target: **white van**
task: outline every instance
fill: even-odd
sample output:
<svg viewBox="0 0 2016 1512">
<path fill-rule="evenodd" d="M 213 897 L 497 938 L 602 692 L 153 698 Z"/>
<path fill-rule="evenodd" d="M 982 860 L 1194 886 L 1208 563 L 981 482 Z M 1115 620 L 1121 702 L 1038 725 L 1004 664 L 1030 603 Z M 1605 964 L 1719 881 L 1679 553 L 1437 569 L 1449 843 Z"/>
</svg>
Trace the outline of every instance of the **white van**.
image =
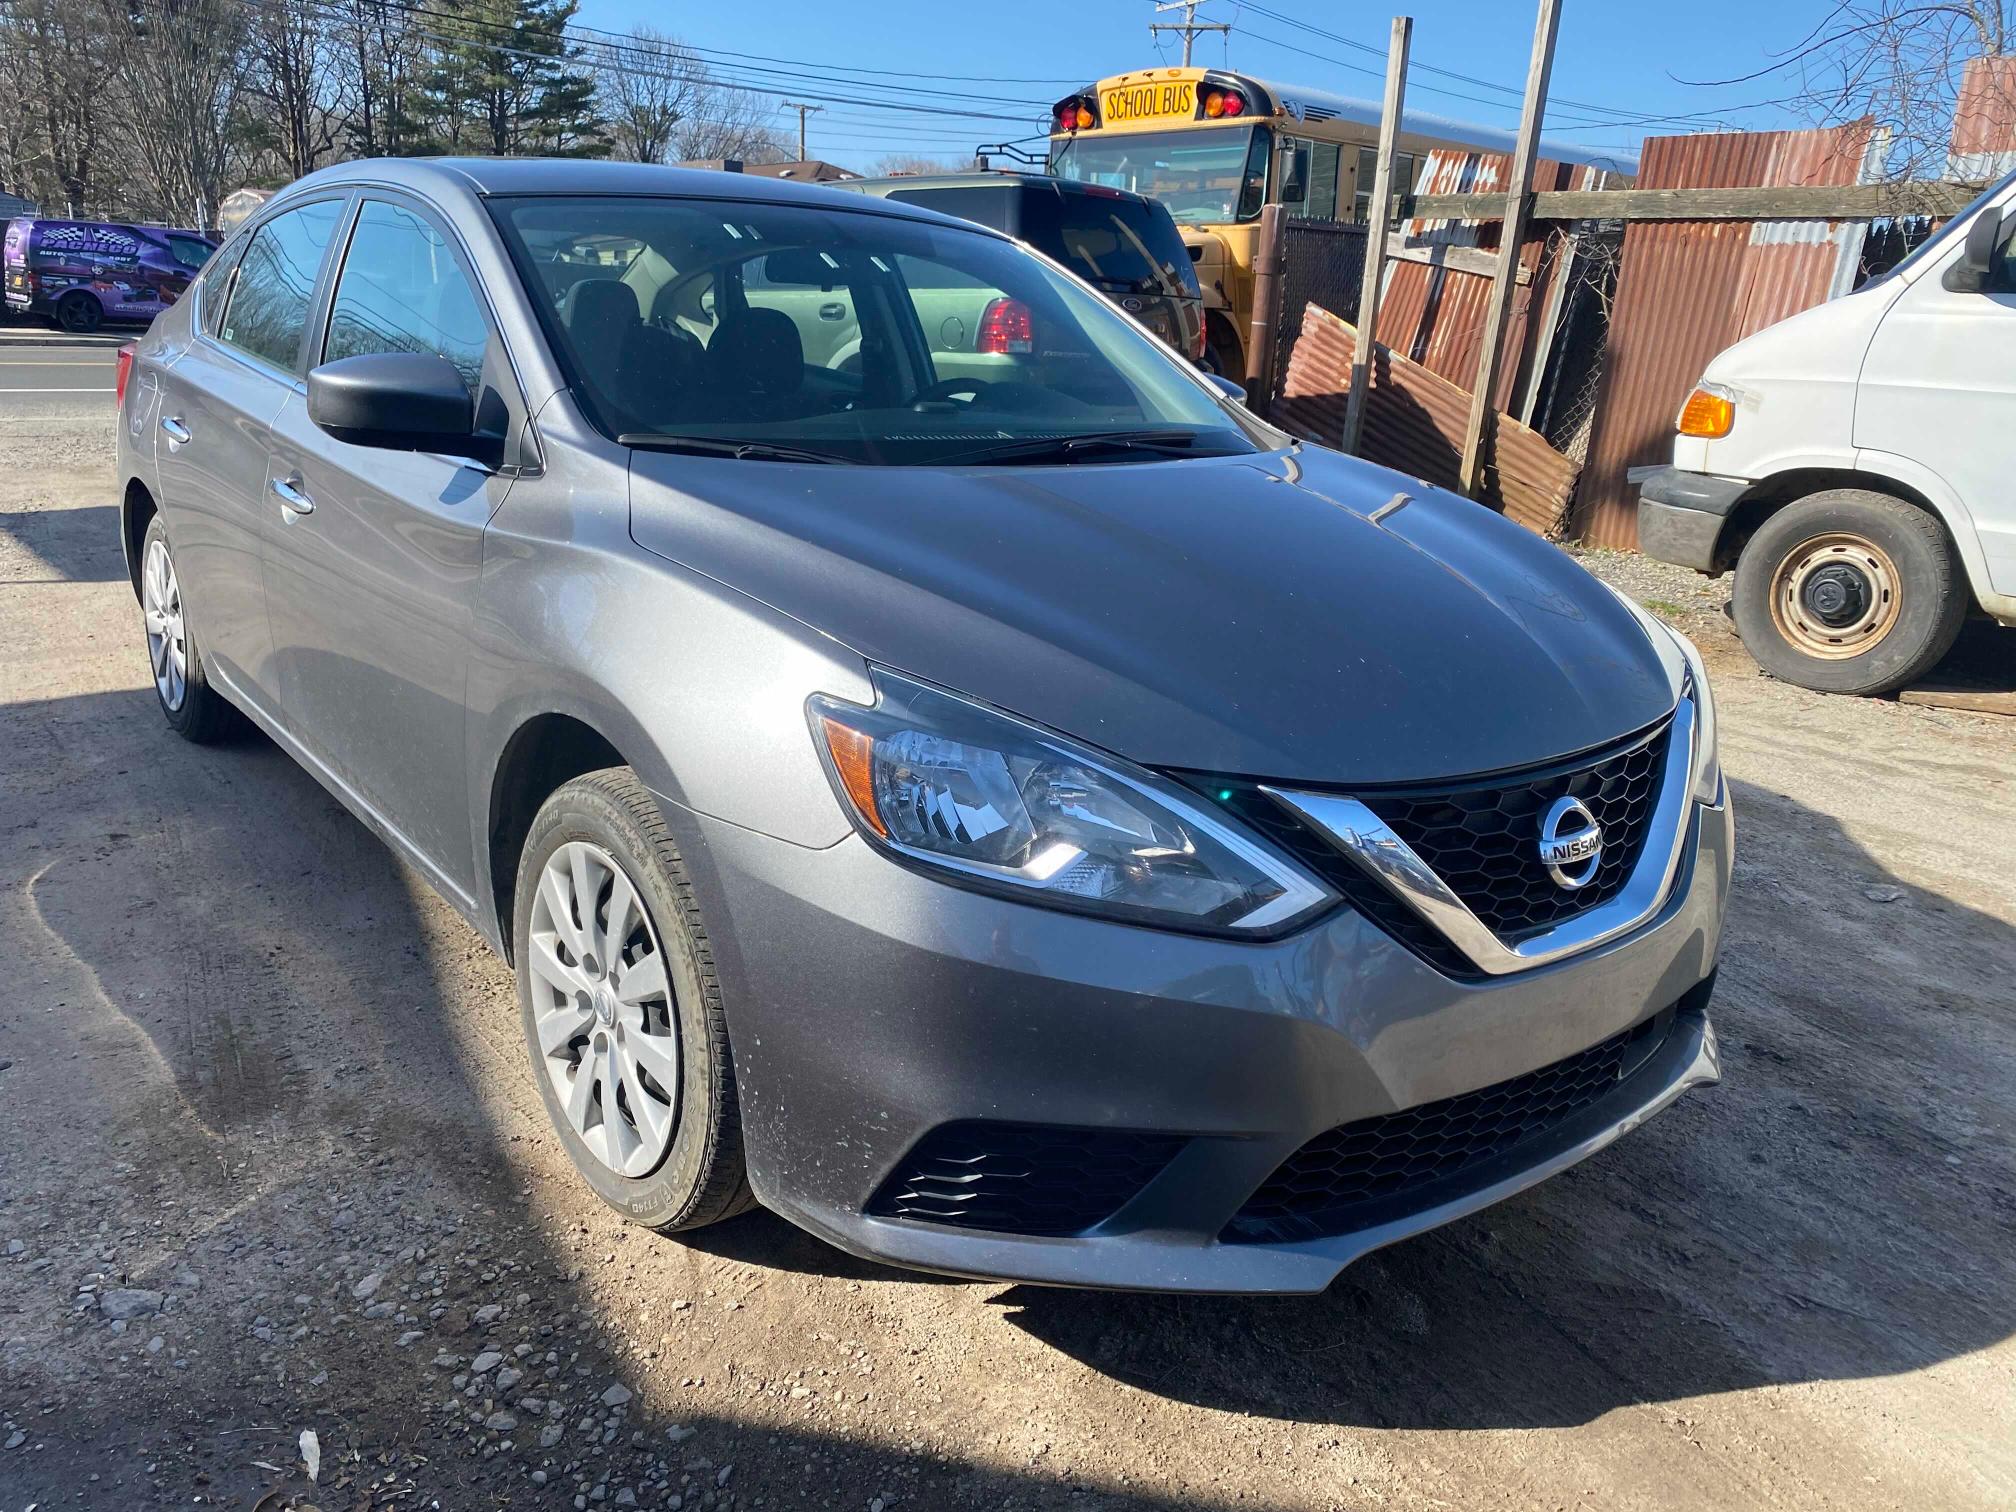
<svg viewBox="0 0 2016 1512">
<path fill-rule="evenodd" d="M 1998 182 L 1894 270 L 1850 295 L 1812 308 L 1744 339 L 1715 358 L 1679 413 L 1672 466 L 1638 471 L 1640 547 L 1649 555 L 1716 575 L 1734 568 L 1733 615 L 1746 646 L 1765 671 L 1811 689 L 1863 695 L 1893 691 L 1923 674 L 1947 652 L 1971 606 L 2016 626 L 2016 194 L 2016 172 Z"/>
</svg>

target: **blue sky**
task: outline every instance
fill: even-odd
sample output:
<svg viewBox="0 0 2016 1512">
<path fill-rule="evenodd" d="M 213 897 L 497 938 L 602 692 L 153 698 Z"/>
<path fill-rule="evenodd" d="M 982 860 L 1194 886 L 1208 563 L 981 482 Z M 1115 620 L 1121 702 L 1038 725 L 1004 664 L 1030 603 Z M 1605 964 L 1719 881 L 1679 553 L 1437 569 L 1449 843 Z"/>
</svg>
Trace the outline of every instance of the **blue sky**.
<svg viewBox="0 0 2016 1512">
<path fill-rule="evenodd" d="M 980 142 L 1025 136 L 1037 130 L 1042 105 L 1080 82 L 1178 56 L 1175 38 L 1153 47 L 1146 26 L 1153 17 L 1151 0 L 1027 0 L 997 8 L 940 0 L 761 0 L 741 5 L 679 5 L 647 0 L 582 0 L 579 24 L 616 30 L 649 23 L 703 50 L 723 74 L 781 98 L 830 100 L 808 127 L 811 154 L 863 169 L 890 152 L 955 158 Z M 1764 0 L 1681 5 L 1565 0 L 1547 132 L 1588 145 L 1636 147 L 1642 136 L 1729 124 L 1759 129 L 1810 124 L 1771 101 L 1793 92 L 1784 75 L 1711 90 L 1679 81 L 1750 73 L 1797 43 L 1830 9 L 1825 0 Z M 1199 37 L 1197 61 L 1376 99 L 1391 8 L 1312 0 L 1209 0 L 1198 19 L 1232 22 L 1232 35 Z M 1410 105 L 1506 128 L 1516 123 L 1535 13 L 1531 0 L 1417 0 Z M 1002 115 L 998 121 L 897 109 L 897 103 Z M 877 89 L 877 81 L 940 92 L 929 96 Z M 1646 125 L 1633 118 L 1686 115 L 1698 119 Z M 1335 34 L 1342 42 L 1297 28 L 1295 21 Z M 778 123 L 795 129 L 796 113 L 782 112 Z M 1423 63 L 1470 79 L 1424 71 Z"/>
</svg>

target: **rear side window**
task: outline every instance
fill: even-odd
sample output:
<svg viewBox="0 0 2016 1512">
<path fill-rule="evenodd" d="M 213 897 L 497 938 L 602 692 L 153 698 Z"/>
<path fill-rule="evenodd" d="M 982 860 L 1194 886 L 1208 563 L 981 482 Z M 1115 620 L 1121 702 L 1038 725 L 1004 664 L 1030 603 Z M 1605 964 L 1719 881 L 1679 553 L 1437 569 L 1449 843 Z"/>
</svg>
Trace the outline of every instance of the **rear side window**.
<svg viewBox="0 0 2016 1512">
<path fill-rule="evenodd" d="M 345 204 L 340 200 L 324 200 L 282 214 L 256 230 L 237 271 L 219 335 L 223 341 L 290 373 L 295 369 L 320 265 Z"/>
<path fill-rule="evenodd" d="M 1003 231 L 1014 231 L 1011 221 L 1011 196 L 1014 191 L 1008 185 L 966 186 L 892 191 L 885 197 L 890 201 L 918 206 Z"/>
<path fill-rule="evenodd" d="M 456 367 L 473 396 L 478 392 L 489 333 L 480 303 L 445 237 L 420 214 L 391 203 L 367 199 L 362 208 L 338 280 L 323 355 L 325 361 L 372 353 L 407 352 L 443 355 Z"/>
<path fill-rule="evenodd" d="M 1164 294 L 1195 297 L 1200 293 L 1188 252 L 1167 212 L 1142 199 L 1086 193 L 1067 193 L 1046 202 L 1034 200 L 1025 210 L 1024 238 L 1103 291 L 1115 293 Z"/>
<path fill-rule="evenodd" d="M 166 237 L 171 255 L 185 269 L 196 270 L 204 266 L 214 250 L 210 243 L 199 239 L 171 234 Z"/>
</svg>

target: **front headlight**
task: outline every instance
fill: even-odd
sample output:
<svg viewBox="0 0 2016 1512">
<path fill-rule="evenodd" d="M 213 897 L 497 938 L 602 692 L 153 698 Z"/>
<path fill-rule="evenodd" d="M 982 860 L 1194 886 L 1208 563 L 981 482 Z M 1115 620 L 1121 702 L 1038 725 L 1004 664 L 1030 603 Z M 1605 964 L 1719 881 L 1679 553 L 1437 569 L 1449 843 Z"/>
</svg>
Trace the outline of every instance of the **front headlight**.
<svg viewBox="0 0 2016 1512">
<path fill-rule="evenodd" d="M 807 701 L 811 728 L 836 790 L 863 835 L 878 847 L 950 880 L 1032 902 L 1165 927 L 1253 936 L 1277 934 L 1336 901 L 1330 890 L 1168 781 L 1028 723 L 886 671 L 874 672 L 878 701 L 872 709 L 817 694 Z"/>
</svg>

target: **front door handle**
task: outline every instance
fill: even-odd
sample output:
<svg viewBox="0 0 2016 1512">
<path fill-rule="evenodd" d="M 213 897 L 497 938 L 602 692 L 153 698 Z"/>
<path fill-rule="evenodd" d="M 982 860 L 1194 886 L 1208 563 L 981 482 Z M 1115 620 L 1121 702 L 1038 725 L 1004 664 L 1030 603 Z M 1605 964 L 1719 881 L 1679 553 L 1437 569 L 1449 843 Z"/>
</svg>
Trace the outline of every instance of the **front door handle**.
<svg viewBox="0 0 2016 1512">
<path fill-rule="evenodd" d="M 181 444 L 189 442 L 192 438 L 192 432 L 178 417 L 164 416 L 160 422 L 161 429 L 174 443 Z"/>
<path fill-rule="evenodd" d="M 312 498 L 299 487 L 298 478 L 276 478 L 271 481 L 271 489 L 287 510 L 296 515 L 306 515 L 312 513 L 315 507 Z"/>
<path fill-rule="evenodd" d="M 822 304 L 818 310 L 818 317 L 824 321 L 835 322 L 841 321 L 845 317 L 846 307 L 844 303 L 837 301 Z"/>
</svg>

